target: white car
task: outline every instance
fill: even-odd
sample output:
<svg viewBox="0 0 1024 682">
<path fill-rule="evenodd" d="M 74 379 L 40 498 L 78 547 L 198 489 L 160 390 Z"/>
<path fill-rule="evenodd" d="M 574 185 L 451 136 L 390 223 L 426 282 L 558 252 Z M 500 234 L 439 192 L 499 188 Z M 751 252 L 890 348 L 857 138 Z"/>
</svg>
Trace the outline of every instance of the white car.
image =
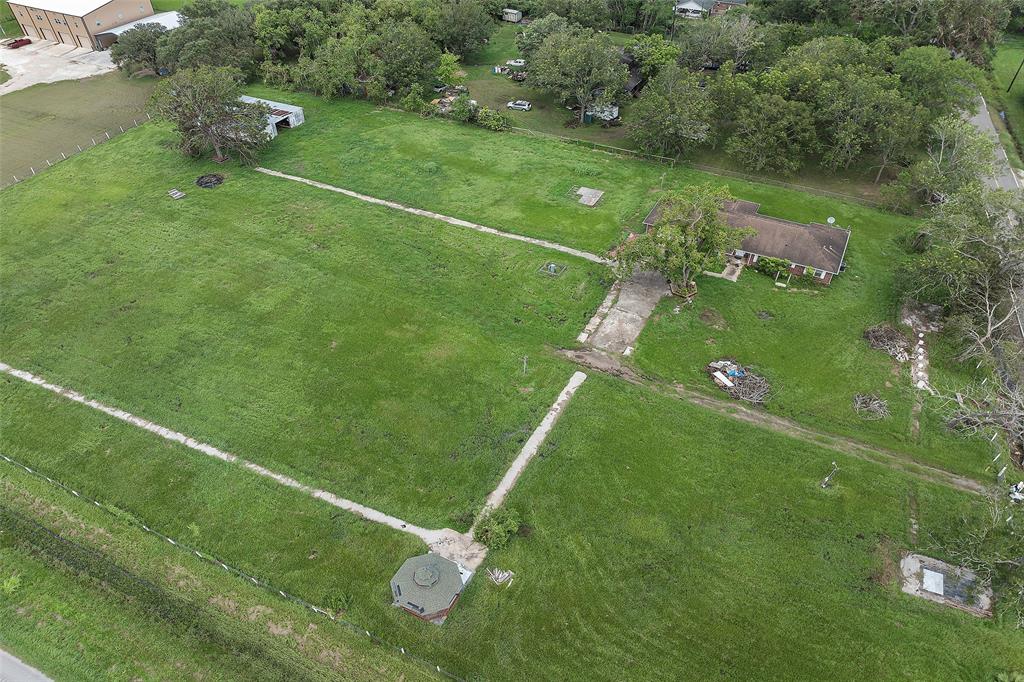
<svg viewBox="0 0 1024 682">
<path fill-rule="evenodd" d="M 529 101 L 521 100 L 515 100 L 507 103 L 507 108 L 510 109 L 520 111 L 529 111 L 532 109 L 532 105 Z"/>
</svg>

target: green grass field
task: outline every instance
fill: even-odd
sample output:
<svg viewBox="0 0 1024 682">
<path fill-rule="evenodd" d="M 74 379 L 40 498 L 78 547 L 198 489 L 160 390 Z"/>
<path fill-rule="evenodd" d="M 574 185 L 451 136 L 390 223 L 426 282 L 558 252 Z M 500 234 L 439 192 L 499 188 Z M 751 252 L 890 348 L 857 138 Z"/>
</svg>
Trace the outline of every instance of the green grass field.
<svg viewBox="0 0 1024 682">
<path fill-rule="evenodd" d="M 0 509 L 0 582 L 16 577 L 17 588 L 0 596 L 0 646 L 61 679 L 282 679 L 396 679 L 432 679 L 423 667 L 370 642 L 363 634 L 330 623 L 301 608 L 254 588 L 216 567 L 195 560 L 177 548 L 18 470 L 6 467 L 0 474 L 3 503 Z M 61 541 L 48 536 L 46 531 L 61 535 Z"/>
<path fill-rule="evenodd" d="M 724 397 L 705 372 L 706 363 L 727 357 L 754 368 L 771 382 L 774 391 L 765 409 L 825 431 L 847 435 L 913 455 L 917 459 L 987 481 L 992 475 L 985 470 L 995 452 L 984 438 L 961 438 L 944 427 L 940 402 L 927 397 L 915 436 L 912 411 L 918 392 L 912 385 L 909 364 L 897 364 L 884 353 L 872 349 L 862 337 L 863 330 L 881 322 L 895 322 L 895 302 L 886 297 L 892 283 L 886 256 L 897 247 L 867 223 L 853 236 L 848 272 L 825 288 L 814 285 L 795 286 L 785 290 L 775 287 L 772 279 L 748 268 L 736 283 L 704 277 L 694 304 L 674 315 L 675 300 L 664 300 L 636 345 L 635 364 L 647 374 Z M 875 394 L 889 402 L 891 418 L 866 422 L 852 408 L 854 394 Z M 970 377 L 950 370 L 950 363 L 942 363 L 945 342 L 940 342 L 937 366 L 931 377 L 934 385 L 949 388 L 967 383 Z"/>
<path fill-rule="evenodd" d="M 87 149 L 93 138 L 104 138 L 103 132 L 119 133 L 119 125 L 131 125 L 133 120 L 145 118 L 145 105 L 155 85 L 155 78 L 129 80 L 117 72 L 80 80 L 36 85 L 26 89 L 5 94 L 0 100 L 0 116 L 4 122 L 0 129 L 0 182 L 12 181 L 11 175 L 24 177 L 32 166 L 38 171 L 46 166 L 46 160 L 60 159 L 61 152 L 70 155 L 77 152 L 78 144 Z"/>
<path fill-rule="evenodd" d="M 4 408 L 0 442 L 7 453 L 169 533 L 315 603 L 344 602 L 346 618 L 462 676 L 477 679 L 745 679 L 772 676 L 788 679 L 845 678 L 854 668 L 872 679 L 990 679 L 995 672 L 1024 667 L 1024 637 L 1000 619 L 985 621 L 906 597 L 894 583 L 894 563 L 908 542 L 910 496 L 914 497 L 922 538 L 938 535 L 971 500 L 870 464 L 743 425 L 608 378 L 590 376 L 508 502 L 528 524 L 508 549 L 490 554 L 484 566 L 516 571 L 511 588 L 497 587 L 481 576 L 473 581 L 442 629 L 415 620 L 392 608 L 386 580 L 405 557 L 420 552 L 407 536 L 355 520 L 329 507 L 24 384 L 0 383 Z M 129 565 L 181 566 L 187 573 L 204 574 L 188 554 L 167 556 L 167 545 L 132 541 Z M 244 582 L 215 589 L 240 604 L 256 598 Z M 842 468 L 835 487 L 823 492 L 817 483 L 835 458 Z M 213 670 L 235 664 L 203 657 L 192 668 Z M 39 488 L 12 474 L 9 479 L 16 487 Z M 167 650 L 154 644 L 153 659 L 162 662 Z M 116 652 L 106 632 L 92 635 Z M 102 619 L 104 604 L 84 610 Z M 10 648 L 48 646 L 11 641 Z M 40 514 L 40 504 L 25 505 L 22 510 Z M 125 628 L 138 626 L 126 612 Z M 40 520 L 60 518 L 55 510 Z"/>
<path fill-rule="evenodd" d="M 411 216 L 245 170 L 230 170 L 227 182 L 215 190 L 199 190 L 191 181 L 217 165 L 185 162 L 170 147 L 171 134 L 153 125 L 130 133 L 6 192 L 4 209 L 19 219 L 5 230 L 2 269 L 5 361 L 80 389 L 223 448 L 258 460 L 423 525 L 467 527 L 466 517 L 480 505 L 572 372 L 551 360 L 545 347 L 569 345 L 604 296 L 607 270 L 581 260 Z M 558 279 L 538 273 L 548 260 L 569 266 Z M 171 186 L 185 189 L 190 196 L 175 203 L 165 193 Z M 118 172 L 98 187 L 90 180 L 116 166 Z"/>
<path fill-rule="evenodd" d="M 443 628 L 421 622 L 393 608 L 387 581 L 403 560 L 424 550 L 418 541 L 14 379 L 0 377 L 0 451 L 306 600 L 343 610 L 347 619 L 467 679 L 844 679 L 991 679 L 997 672 L 1024 669 L 1024 636 L 1001 617 L 983 621 L 904 596 L 894 583 L 893 563 L 906 548 L 913 505 L 924 552 L 977 500 L 888 469 L 732 420 L 602 375 L 590 375 L 507 501 L 527 523 L 507 549 L 491 553 Z M 228 164 L 182 159 L 167 128 L 151 123 L 0 193 L 6 219 L 0 232 L 0 360 L 344 496 L 427 526 L 464 529 L 575 368 L 552 351 L 571 345 L 610 285 L 608 269 L 553 252 L 367 204 Z M 702 282 L 696 310 L 674 315 L 665 301 L 640 340 L 635 362 L 650 374 L 700 385 L 695 369 L 709 352 L 731 352 L 763 368 L 781 390 L 769 409 L 824 430 L 847 433 L 965 473 L 978 474 L 985 446 L 951 438 L 926 409 L 917 441 L 907 436 L 909 392 L 884 355 L 860 347 L 863 326 L 893 317 L 890 267 L 913 220 L 803 194 L 375 108 L 255 89 L 306 106 L 307 123 L 276 138 L 261 164 L 512 231 L 601 251 L 641 220 L 662 190 L 715 181 L 781 217 L 809 222 L 831 215 L 853 230 L 850 270 L 829 289 L 778 293 L 766 279 L 749 272 L 737 283 Z M 264 657 L 294 680 L 296 660 L 313 659 L 308 677 L 337 675 L 317 652 L 249 634 L 253 627 L 213 609 L 209 631 L 231 633 L 270 653 L 227 660 L 215 644 L 174 628 L 122 647 L 116 635 L 146 626 L 148 617 L 59 569 L 22 545 L 0 558 L 0 572 L 24 564 L 24 597 L 35 611 L 64 613 L 49 595 L 63 592 L 79 617 L 33 639 L 17 608 L 0 601 L 0 641 L 59 679 L 147 677 L 135 662 L 151 650 L 154 679 L 176 664 L 175 650 L 197 650 L 185 673 L 214 679 L 261 678 Z M 243 583 L 218 583 L 188 554 L 111 527 L 117 543 L 96 535 L 82 540 L 193 602 L 254 604 L 268 596 Z M 18 508 L 45 525 L 76 523 L 45 511 L 51 505 L 100 525 L 93 511 L 0 463 L 4 499 L 47 498 Z M 416 678 L 379 649 L 364 649 L 324 625 L 316 630 L 353 659 L 351 677 Z M 879 385 L 895 409 L 892 423 L 862 424 L 846 415 L 850 390 Z M 76 640 L 97 650 L 90 659 L 45 659 L 42 652 Z M 587 210 L 568 194 L 575 184 L 605 189 L 601 205 Z M 513 586 L 497 587 L 481 573 L 490 566 L 517 572 Z M 719 312 L 728 329 L 711 330 L 696 318 L 705 306 Z M 228 176 L 219 188 L 204 191 L 191 183 L 207 171 Z M 824 492 L 818 484 L 834 459 L 842 467 L 835 487 Z M 199 580 L 178 586 L 167 574 L 179 563 Z M 939 347 L 933 372 L 949 379 L 948 348 Z M 298 633 L 309 629 L 300 612 L 277 616 Z M 569 265 L 557 279 L 537 273 L 547 260 Z M 189 195 L 172 202 L 171 186 Z"/>
<path fill-rule="evenodd" d="M 846 433 L 880 445 L 901 447 L 927 460 L 977 475 L 992 456 L 982 441 L 966 442 L 953 436 L 927 411 L 918 438 L 910 438 L 910 408 L 914 397 L 906 375 L 893 375 L 886 355 L 868 351 L 860 337 L 866 327 L 895 318 L 892 269 L 904 253 L 898 239 L 913 227 L 913 220 L 860 206 L 767 186 L 595 152 L 569 144 L 492 133 L 473 127 L 375 109 L 364 103 L 349 101 L 326 104 L 312 97 L 291 96 L 306 108 L 307 123 L 293 134 L 280 136 L 261 162 L 268 167 L 518 232 L 604 253 L 627 230 L 636 230 L 662 190 L 679 189 L 703 182 L 726 184 L 738 197 L 761 203 L 763 213 L 804 222 L 823 222 L 829 214 L 853 231 L 849 255 L 849 272 L 828 288 L 813 287 L 813 293 L 775 292 L 769 282 L 749 273 L 739 284 L 711 282 L 696 306 L 717 308 L 734 320 L 732 306 L 747 311 L 721 339 L 725 347 L 704 345 L 709 335 L 698 327 L 680 327 L 691 315 L 656 322 L 646 331 L 637 360 L 643 368 L 666 378 L 704 384 L 700 370 L 713 354 L 746 352 L 753 363 L 769 357 L 777 366 L 766 368 L 785 388 L 771 408 L 819 428 Z M 859 385 L 882 393 L 893 402 L 894 419 L 881 423 L 855 421 L 848 405 Z M 769 327 L 752 316 L 760 309 L 757 296 L 788 300 L 788 321 Z M 590 186 L 607 192 L 595 208 L 582 207 L 570 193 L 573 186 Z M 804 364 L 809 352 L 820 364 Z M 257 90 L 273 97 L 284 96 L 272 91 Z M 666 300 L 662 313 L 676 304 Z"/>
<path fill-rule="evenodd" d="M 1024 75 L 1018 77 L 1010 89 L 1010 85 L 1024 57 L 1024 35 L 1005 34 L 992 62 L 992 74 L 994 83 L 998 90 L 997 95 L 1005 107 L 1008 127 L 1012 134 L 1016 149 L 1024 149 Z"/>
</svg>

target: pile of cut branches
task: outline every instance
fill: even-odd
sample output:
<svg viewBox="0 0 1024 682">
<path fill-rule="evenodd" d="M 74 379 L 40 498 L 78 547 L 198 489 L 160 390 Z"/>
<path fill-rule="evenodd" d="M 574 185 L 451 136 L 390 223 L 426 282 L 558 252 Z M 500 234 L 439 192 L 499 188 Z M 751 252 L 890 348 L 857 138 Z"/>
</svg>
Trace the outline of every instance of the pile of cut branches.
<svg viewBox="0 0 1024 682">
<path fill-rule="evenodd" d="M 872 348 L 885 352 L 899 362 L 907 362 L 911 356 L 911 343 L 899 330 L 886 323 L 881 323 L 865 330 L 864 337 Z"/>
<path fill-rule="evenodd" d="M 887 401 L 875 395 L 867 394 L 858 394 L 853 397 L 853 409 L 863 418 L 869 420 L 878 420 L 888 418 L 890 414 Z"/>
<path fill-rule="evenodd" d="M 744 376 L 739 377 L 734 380 L 734 386 L 726 390 L 732 397 L 755 404 L 764 404 L 770 396 L 771 392 L 771 386 L 764 377 L 747 372 Z"/>
</svg>

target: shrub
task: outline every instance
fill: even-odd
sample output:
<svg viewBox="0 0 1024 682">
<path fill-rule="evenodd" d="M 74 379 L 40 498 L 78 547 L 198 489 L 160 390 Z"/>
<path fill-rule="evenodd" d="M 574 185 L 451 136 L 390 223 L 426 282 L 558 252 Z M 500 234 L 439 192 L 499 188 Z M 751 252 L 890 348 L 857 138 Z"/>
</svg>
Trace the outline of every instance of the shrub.
<svg viewBox="0 0 1024 682">
<path fill-rule="evenodd" d="M 485 511 L 474 531 L 474 539 L 493 550 L 499 550 L 507 546 L 512 535 L 517 532 L 521 524 L 518 514 L 514 511 L 504 508 L 500 508 L 495 510 Z"/>
<path fill-rule="evenodd" d="M 788 272 L 791 265 L 790 261 L 784 258 L 764 257 L 760 257 L 754 265 L 755 270 L 764 274 L 774 277 Z"/>
<path fill-rule="evenodd" d="M 20 587 L 21 585 L 21 577 L 15 573 L 0 583 L 0 593 L 7 597 L 13 597 Z"/>
<path fill-rule="evenodd" d="M 471 122 L 475 120 L 477 116 L 477 108 L 472 102 L 470 98 L 467 94 L 460 94 L 452 103 L 449 111 L 449 115 L 456 120 L 463 122 Z"/>
<path fill-rule="evenodd" d="M 410 89 L 407 95 L 401 100 L 400 104 L 401 108 L 407 111 L 420 114 L 422 116 L 429 116 L 435 109 L 431 103 L 425 99 L 423 87 L 419 84 L 414 84 Z"/>
<path fill-rule="evenodd" d="M 493 110 L 486 107 L 482 107 L 477 114 L 477 123 L 482 126 L 490 130 L 498 132 L 508 130 L 511 126 L 511 121 L 506 115 L 498 111 Z"/>
</svg>

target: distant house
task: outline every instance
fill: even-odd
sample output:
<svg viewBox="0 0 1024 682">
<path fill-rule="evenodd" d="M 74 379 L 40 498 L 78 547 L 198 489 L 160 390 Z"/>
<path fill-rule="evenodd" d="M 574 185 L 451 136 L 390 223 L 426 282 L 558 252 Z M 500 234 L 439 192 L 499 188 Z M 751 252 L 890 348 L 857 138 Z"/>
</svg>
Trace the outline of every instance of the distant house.
<svg viewBox="0 0 1024 682">
<path fill-rule="evenodd" d="M 516 9 L 506 8 L 502 10 L 502 20 L 507 22 L 518 23 L 522 20 L 523 16 L 522 11 Z"/>
<path fill-rule="evenodd" d="M 677 0 L 674 7 L 675 14 L 687 18 L 699 19 L 708 16 L 718 16 L 723 14 L 734 7 L 746 5 L 746 0 Z"/>
<path fill-rule="evenodd" d="M 745 201 L 726 202 L 723 208 L 724 216 L 729 225 L 738 229 L 750 227 L 757 233 L 743 240 L 740 246 L 731 255 L 740 258 L 750 266 L 763 257 L 779 258 L 791 261 L 790 272 L 796 276 L 810 275 L 823 284 L 829 284 L 834 276 L 841 272 L 850 236 L 849 230 L 821 224 L 803 224 L 758 214 L 759 204 Z M 662 207 L 660 202 L 652 208 L 643 224 L 648 231 L 658 222 L 661 216 Z"/>
</svg>

